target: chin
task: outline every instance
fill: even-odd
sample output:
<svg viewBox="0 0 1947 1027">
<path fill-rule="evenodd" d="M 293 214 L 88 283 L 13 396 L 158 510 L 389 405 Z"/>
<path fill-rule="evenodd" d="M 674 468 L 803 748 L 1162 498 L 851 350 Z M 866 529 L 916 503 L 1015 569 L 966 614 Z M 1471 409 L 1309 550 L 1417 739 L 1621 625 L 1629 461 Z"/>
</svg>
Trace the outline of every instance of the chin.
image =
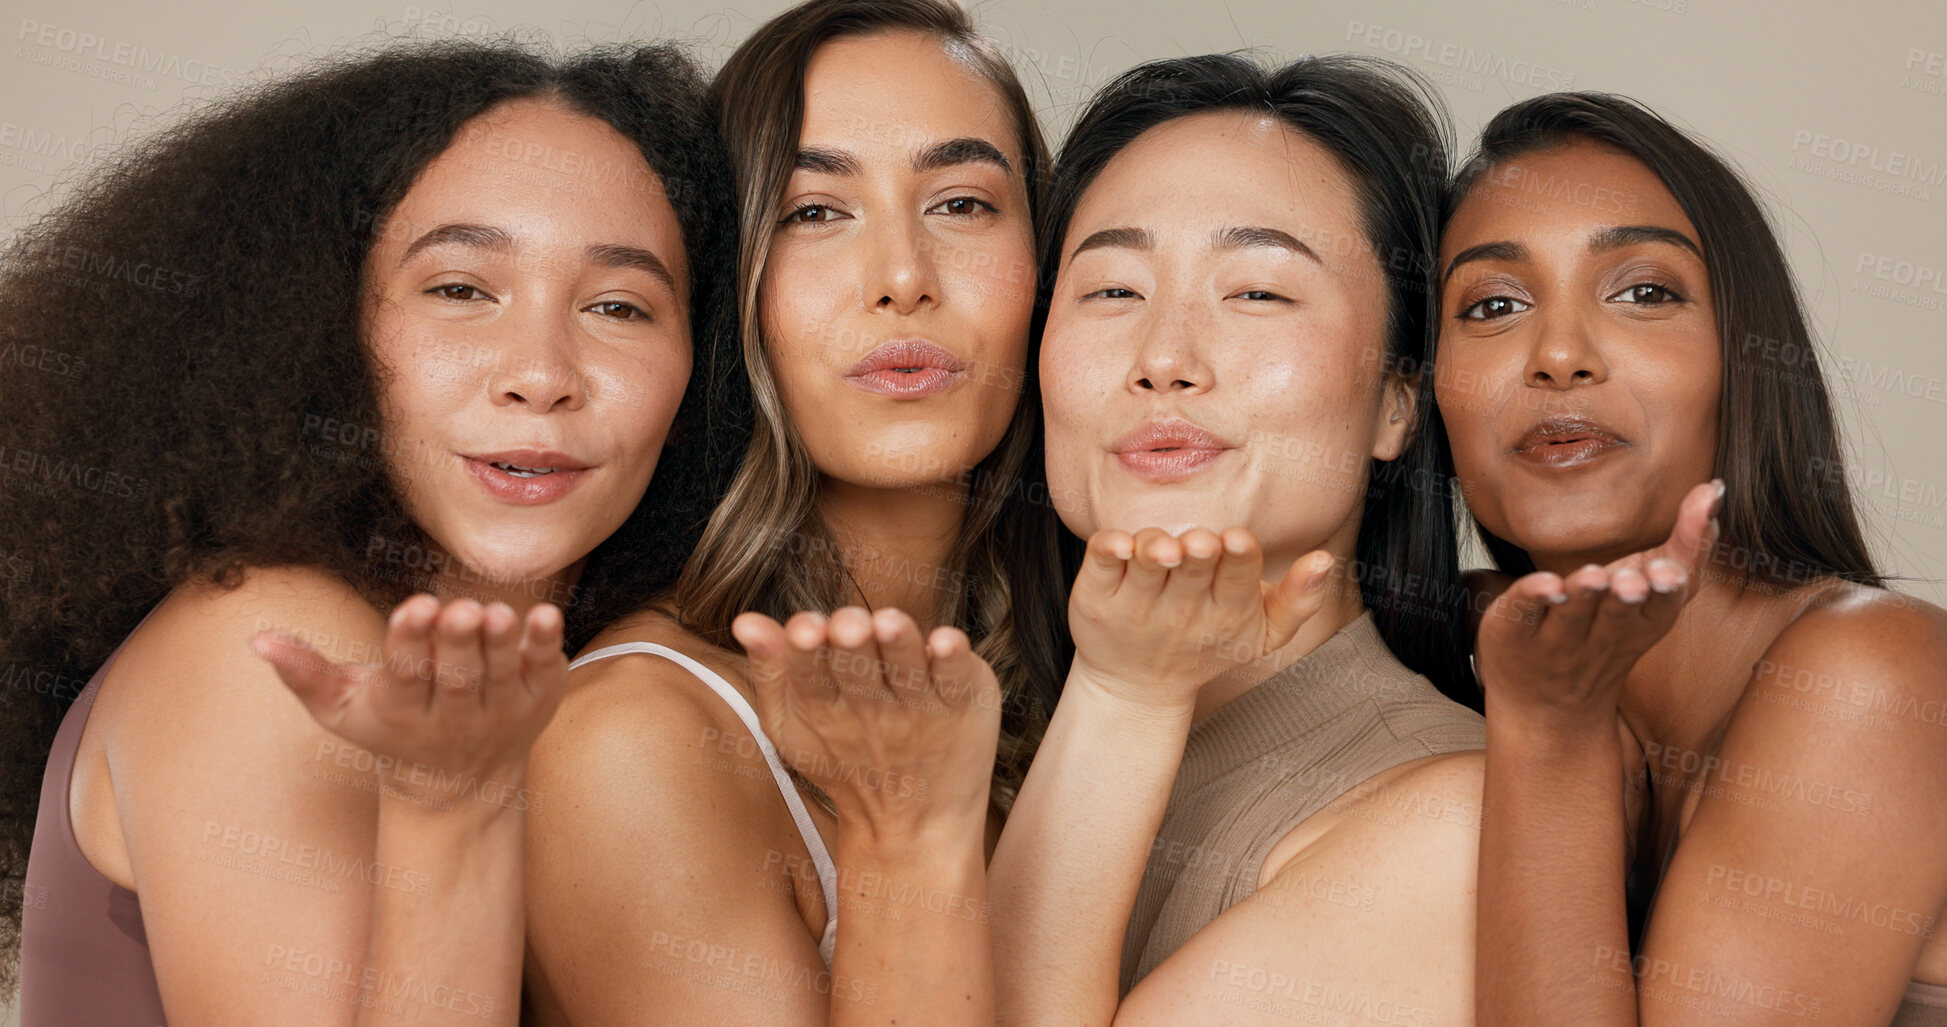
<svg viewBox="0 0 1947 1027">
<path fill-rule="evenodd" d="M 1227 503 L 1213 502 L 1209 497 L 1182 491 L 1170 492 L 1160 487 L 1126 490 L 1114 500 L 1105 500 L 1096 511 L 1098 527 L 1119 529 L 1133 534 L 1143 528 L 1156 527 L 1178 536 L 1198 527 L 1218 531 L 1244 522 Z"/>
</svg>

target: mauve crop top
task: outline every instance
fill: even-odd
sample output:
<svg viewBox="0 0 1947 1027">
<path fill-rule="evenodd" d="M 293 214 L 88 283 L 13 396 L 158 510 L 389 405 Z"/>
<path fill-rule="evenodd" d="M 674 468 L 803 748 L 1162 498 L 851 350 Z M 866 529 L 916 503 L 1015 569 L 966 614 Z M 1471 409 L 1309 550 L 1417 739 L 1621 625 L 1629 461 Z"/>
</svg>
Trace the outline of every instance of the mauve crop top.
<svg viewBox="0 0 1947 1027">
<path fill-rule="evenodd" d="M 19 1014 L 21 1027 L 160 1027 L 165 1021 L 137 894 L 108 880 L 85 858 L 76 841 L 70 814 L 70 790 L 79 743 L 102 681 L 122 649 L 118 645 L 66 712 L 49 753 L 24 888 L 21 936 Z"/>
</svg>

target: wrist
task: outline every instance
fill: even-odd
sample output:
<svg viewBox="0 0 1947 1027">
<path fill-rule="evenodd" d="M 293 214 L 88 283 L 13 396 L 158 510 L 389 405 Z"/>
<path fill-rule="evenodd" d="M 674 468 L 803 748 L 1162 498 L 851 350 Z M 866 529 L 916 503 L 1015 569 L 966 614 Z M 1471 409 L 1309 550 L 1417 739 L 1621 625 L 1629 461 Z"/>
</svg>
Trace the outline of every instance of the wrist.
<svg viewBox="0 0 1947 1027">
<path fill-rule="evenodd" d="M 1599 764 L 1612 767 L 1621 760 L 1616 714 L 1612 711 L 1586 715 L 1568 715 L 1558 710 L 1496 703 L 1490 694 L 1485 704 L 1486 734 L 1489 752 L 1510 754 L 1528 762 L 1538 761 L 1558 765 Z"/>
<path fill-rule="evenodd" d="M 1134 686 L 1124 679 L 1089 667 L 1077 659 L 1072 665 L 1064 685 L 1063 700 L 1073 696 L 1076 705 L 1115 719 L 1167 728 L 1181 725 L 1186 732 L 1195 710 L 1195 691 L 1174 695 L 1145 695 L 1146 689 Z"/>
</svg>

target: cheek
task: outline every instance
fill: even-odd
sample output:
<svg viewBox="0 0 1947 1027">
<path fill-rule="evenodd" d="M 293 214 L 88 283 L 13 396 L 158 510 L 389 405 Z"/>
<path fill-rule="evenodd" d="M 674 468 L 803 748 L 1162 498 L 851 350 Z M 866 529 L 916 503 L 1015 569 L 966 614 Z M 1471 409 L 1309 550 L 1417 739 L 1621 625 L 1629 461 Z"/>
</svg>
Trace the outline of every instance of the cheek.
<svg viewBox="0 0 1947 1027">
<path fill-rule="evenodd" d="M 814 366 L 821 366 L 857 343 L 844 337 L 842 313 L 857 288 L 849 288 L 839 279 L 842 262 L 835 260 L 839 248 L 827 245 L 811 252 L 804 246 L 780 247 L 769 259 L 760 299 L 763 336 L 781 387 L 790 392 L 793 383 L 809 381 Z"/>
<path fill-rule="evenodd" d="M 1507 394 L 1512 384 L 1518 384 L 1518 375 L 1504 370 L 1485 351 L 1464 345 L 1442 348 L 1435 368 L 1434 393 L 1459 470 L 1464 474 L 1479 455 L 1492 447 L 1496 423 L 1508 400 Z"/>
</svg>

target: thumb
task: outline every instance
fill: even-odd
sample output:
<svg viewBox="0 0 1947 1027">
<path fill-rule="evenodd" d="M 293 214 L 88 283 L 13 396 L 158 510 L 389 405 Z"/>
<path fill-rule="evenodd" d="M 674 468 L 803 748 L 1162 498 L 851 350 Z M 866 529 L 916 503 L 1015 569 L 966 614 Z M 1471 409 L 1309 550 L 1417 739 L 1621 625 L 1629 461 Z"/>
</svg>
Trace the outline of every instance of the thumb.
<svg viewBox="0 0 1947 1027">
<path fill-rule="evenodd" d="M 1319 549 L 1294 562 L 1276 586 L 1266 586 L 1264 609 L 1267 633 L 1265 652 L 1276 649 L 1288 643 L 1296 633 L 1322 606 L 1326 597 L 1325 582 L 1334 562 L 1332 555 Z"/>
<path fill-rule="evenodd" d="M 1718 515 L 1725 491 L 1724 482 L 1719 478 L 1692 488 L 1681 503 L 1678 516 L 1670 537 L 1648 556 L 1652 558 L 1661 557 L 1677 561 L 1689 571 L 1693 581 L 1697 579 L 1710 548 L 1716 540 Z"/>
<path fill-rule="evenodd" d="M 314 718 L 330 728 L 340 720 L 362 677 L 370 669 L 355 665 L 337 664 L 293 638 L 276 632 L 267 631 L 256 634 L 251 641 L 252 650 L 271 664 L 284 684 L 300 699 Z"/>
</svg>

